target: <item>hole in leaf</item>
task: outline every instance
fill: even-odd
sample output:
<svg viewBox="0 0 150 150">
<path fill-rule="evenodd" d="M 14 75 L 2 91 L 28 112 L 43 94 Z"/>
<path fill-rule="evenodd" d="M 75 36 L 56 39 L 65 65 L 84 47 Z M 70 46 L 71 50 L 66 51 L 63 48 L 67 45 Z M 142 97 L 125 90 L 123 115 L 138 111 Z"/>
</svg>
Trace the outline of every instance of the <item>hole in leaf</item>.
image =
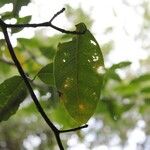
<svg viewBox="0 0 150 150">
<path fill-rule="evenodd" d="M 66 62 L 65 58 L 64 60 L 63 58 L 63 62 Z"/>
<path fill-rule="evenodd" d="M 90 40 L 90 43 L 96 46 L 96 42 L 92 40 Z"/>
<path fill-rule="evenodd" d="M 92 56 L 94 62 L 98 61 L 99 59 L 99 57 L 97 56 Z"/>
</svg>

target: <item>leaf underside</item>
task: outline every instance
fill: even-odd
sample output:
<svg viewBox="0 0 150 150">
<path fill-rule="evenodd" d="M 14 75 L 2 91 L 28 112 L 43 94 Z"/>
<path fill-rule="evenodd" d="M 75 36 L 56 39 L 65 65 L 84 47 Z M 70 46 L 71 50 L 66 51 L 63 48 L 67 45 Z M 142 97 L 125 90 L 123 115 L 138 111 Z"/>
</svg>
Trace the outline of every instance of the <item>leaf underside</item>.
<svg viewBox="0 0 150 150">
<path fill-rule="evenodd" d="M 21 77 L 19 76 L 16 76 L 12 77 L 6 80 L 2 83 L 0 85 L 0 122 L 6 120 L 15 113 L 16 113 L 16 112 L 19 107 L 20 103 L 24 100 L 27 95 L 27 91 L 23 81 Z"/>
<path fill-rule="evenodd" d="M 93 114 L 95 110 L 100 97 L 100 91 L 102 87 L 103 79 L 102 71 L 104 66 L 103 58 L 100 47 L 99 46 L 97 42 L 88 29 L 87 31 L 84 24 L 82 23 L 81 23 L 76 26 L 77 27 L 77 31 L 82 31 L 86 30 L 84 34 L 76 35 L 75 36 L 71 41 L 64 43 L 59 44 L 57 53 L 56 54 L 54 62 L 54 75 L 57 89 L 62 93 L 61 100 L 61 101 L 64 105 L 66 109 L 73 119 L 80 124 L 86 123 L 88 120 Z"/>
<path fill-rule="evenodd" d="M 40 79 L 42 81 L 46 84 L 50 85 L 51 86 L 55 86 L 54 82 L 53 67 L 53 63 L 49 63 L 51 64 L 48 64 L 41 69 L 38 73 L 37 75 Z"/>
</svg>

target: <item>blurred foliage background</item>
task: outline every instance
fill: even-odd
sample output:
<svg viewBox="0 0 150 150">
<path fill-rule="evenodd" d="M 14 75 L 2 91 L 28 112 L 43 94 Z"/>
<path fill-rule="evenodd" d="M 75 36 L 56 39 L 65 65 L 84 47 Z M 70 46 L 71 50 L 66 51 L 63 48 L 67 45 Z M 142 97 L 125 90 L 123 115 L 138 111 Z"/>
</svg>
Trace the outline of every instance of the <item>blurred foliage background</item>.
<svg viewBox="0 0 150 150">
<path fill-rule="evenodd" d="M 127 144 L 136 137 L 131 137 L 131 133 L 135 131 L 138 135 L 143 136 L 142 140 L 136 143 L 135 147 L 138 149 L 148 150 L 150 147 L 150 119 L 149 115 L 150 111 L 150 44 L 150 18 L 150 4 L 148 1 L 144 1 L 140 4 L 144 11 L 143 16 L 143 22 L 141 30 L 135 39 L 141 41 L 143 50 L 147 52 L 148 57 L 139 61 L 140 68 L 136 73 L 132 71 L 131 67 L 132 62 L 124 61 L 106 66 L 104 74 L 105 76 L 105 80 L 101 98 L 94 116 L 89 121 L 89 128 L 75 133 L 68 133 L 62 135 L 64 146 L 70 150 L 77 145 L 84 146 L 84 149 L 92 149 L 100 148 L 100 145 L 105 145 L 109 147 L 115 146 L 119 149 L 125 149 Z M 41 68 L 52 62 L 56 52 L 58 43 L 69 40 L 72 35 L 56 34 L 52 36 L 45 36 L 42 29 L 38 29 L 32 38 L 17 37 L 17 35 L 22 29 L 16 29 L 9 29 L 10 34 L 17 39 L 17 43 L 13 44 L 16 53 L 25 71 L 33 81 L 33 87 L 44 109 L 48 115 L 60 128 L 67 129 L 75 126 L 74 122 L 69 117 L 62 107 L 63 106 L 57 106 L 57 100 L 55 97 L 53 89 L 36 77 Z M 25 149 L 30 150 L 34 149 L 39 150 L 57 149 L 57 145 L 50 130 L 37 111 L 30 97 L 28 95 L 22 104 L 16 114 L 12 116 L 9 120 L 0 123 L 0 149 L 5 150 L 16 150 Z M 16 1 L 8 0 L 0 0 L 0 10 L 8 3 L 13 3 L 13 10 L 6 10 L 0 14 L 1 19 L 8 22 L 11 21 L 17 23 L 30 23 L 32 16 L 19 17 L 19 12 L 23 6 L 27 6 L 30 2 L 30 0 L 14 0 Z M 6 79 L 18 73 L 11 59 L 7 49 L 5 41 L 1 35 L 0 42 L 0 82 L 2 82 Z M 84 22 L 90 29 L 92 26 L 93 20 L 90 15 L 84 12 L 81 7 L 74 9 L 71 6 L 67 5 L 66 16 L 73 26 L 80 22 Z M 107 43 L 100 45 L 104 56 L 105 63 L 107 63 L 109 54 L 113 51 L 115 42 L 111 39 Z M 111 26 L 103 32 L 107 34 L 112 34 L 114 28 Z M 125 1 L 124 1 L 125 5 L 130 5 Z M 123 78 L 120 73 L 120 71 L 123 75 Z"/>
</svg>

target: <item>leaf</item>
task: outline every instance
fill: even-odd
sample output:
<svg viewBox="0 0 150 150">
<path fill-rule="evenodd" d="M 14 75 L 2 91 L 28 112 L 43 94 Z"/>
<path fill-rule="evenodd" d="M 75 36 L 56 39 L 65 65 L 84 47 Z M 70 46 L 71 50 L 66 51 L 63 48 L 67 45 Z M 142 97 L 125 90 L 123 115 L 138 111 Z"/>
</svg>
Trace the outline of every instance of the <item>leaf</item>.
<svg viewBox="0 0 150 150">
<path fill-rule="evenodd" d="M 105 99 L 104 100 L 105 104 L 106 103 L 109 114 L 111 118 L 115 121 L 116 121 L 121 117 L 121 113 L 119 107 L 120 109 L 119 105 L 118 105 L 116 100 L 114 99 L 113 99 L 109 98 L 111 99 L 107 98 Z"/>
<path fill-rule="evenodd" d="M 123 96 L 124 97 L 129 97 L 137 95 L 139 93 L 139 89 L 141 89 L 135 84 L 136 85 L 132 84 L 123 85 L 125 84 L 123 84 L 118 85 L 120 86 L 115 87 L 114 92 L 115 90 L 118 94 Z"/>
<path fill-rule="evenodd" d="M 9 3 L 13 2 L 11 1 L 13 0 L 0 0 L 0 7 L 1 7 L 6 4 Z"/>
<path fill-rule="evenodd" d="M 39 49 L 44 56 L 49 59 L 53 59 L 56 52 L 55 48 L 51 47 L 40 47 Z"/>
<path fill-rule="evenodd" d="M 150 87 L 145 87 L 140 91 L 143 93 L 150 93 Z"/>
<path fill-rule="evenodd" d="M 115 71 L 118 69 L 120 69 L 128 66 L 132 63 L 128 61 L 122 61 L 122 62 L 115 64 L 113 64 L 110 68 L 106 69 L 105 78 L 105 85 L 108 81 L 108 80 L 112 79 L 116 81 L 121 81 L 121 79 L 117 72 Z"/>
<path fill-rule="evenodd" d="M 14 17 L 18 17 L 19 12 L 22 6 L 26 6 L 30 1 L 31 0 L 12 0 L 13 6 L 13 13 Z"/>
<path fill-rule="evenodd" d="M 113 70 L 127 67 L 127 66 L 131 65 L 131 62 L 127 61 L 122 61 L 124 62 L 121 62 L 117 64 L 112 65 L 110 69 Z"/>
<path fill-rule="evenodd" d="M 108 114 L 110 118 L 114 121 L 116 121 L 120 119 L 124 112 L 125 113 L 127 111 L 128 111 L 135 105 L 132 103 L 124 104 L 120 104 L 117 99 L 116 99 L 112 97 L 103 97 L 99 102 L 96 110 L 96 114 L 98 114 L 102 115 L 102 114 L 106 116 Z"/>
<path fill-rule="evenodd" d="M 25 47 L 26 46 L 29 48 L 33 49 L 33 48 L 41 46 L 40 40 L 39 40 L 35 38 L 28 39 L 24 38 L 18 38 L 17 40 L 18 44 Z"/>
<path fill-rule="evenodd" d="M 12 16 L 12 12 L 6 12 L 1 14 L 1 19 L 4 20 L 10 19 L 14 16 Z"/>
<path fill-rule="evenodd" d="M 77 27 L 77 31 L 87 31 L 83 34 L 77 35 L 70 41 L 65 43 L 59 44 L 57 53 L 56 54 L 54 62 L 54 73 L 56 85 L 57 89 L 62 93 L 61 100 L 69 114 L 74 118 L 74 120 L 78 122 L 79 124 L 86 123 L 88 119 L 92 116 L 95 110 L 100 97 L 100 92 L 102 87 L 103 79 L 103 74 L 102 76 L 104 65 L 103 58 L 100 47 L 99 46 L 97 42 L 89 30 L 86 30 L 85 24 L 81 23 L 76 26 Z"/>
<path fill-rule="evenodd" d="M 140 76 L 139 77 L 132 80 L 131 83 L 132 84 L 141 84 L 141 83 L 150 81 L 150 74 L 144 74 Z"/>
<path fill-rule="evenodd" d="M 105 74 L 105 80 L 106 80 L 105 83 L 107 80 L 110 80 L 110 79 L 116 80 L 116 81 L 121 81 L 121 79 L 119 75 L 116 72 L 108 69 L 108 70 L 107 69 Z M 106 84 L 106 83 L 105 84 Z"/>
<path fill-rule="evenodd" d="M 51 111 L 51 115 L 50 116 L 54 122 L 56 122 L 61 125 L 63 129 L 74 128 L 74 127 L 78 127 L 78 123 L 70 116 L 64 106 L 65 105 L 58 104 L 56 108 Z"/>
<path fill-rule="evenodd" d="M 2 83 L 0 85 L 0 121 L 6 120 L 14 114 L 15 114 L 20 104 L 25 98 L 27 95 L 27 93 L 26 88 L 22 79 L 20 76 L 16 76 L 12 77 L 6 80 Z"/>
<path fill-rule="evenodd" d="M 42 81 L 46 84 L 53 86 L 55 85 L 54 82 L 53 67 L 53 63 L 49 63 L 51 64 L 48 64 L 39 71 L 37 75 L 40 79 Z"/>
<path fill-rule="evenodd" d="M 22 6 L 26 6 L 30 1 L 31 0 L 0 0 L 0 7 L 8 3 L 12 3 L 13 4 L 13 8 L 12 17 L 18 17 L 19 13 L 20 10 Z"/>
</svg>

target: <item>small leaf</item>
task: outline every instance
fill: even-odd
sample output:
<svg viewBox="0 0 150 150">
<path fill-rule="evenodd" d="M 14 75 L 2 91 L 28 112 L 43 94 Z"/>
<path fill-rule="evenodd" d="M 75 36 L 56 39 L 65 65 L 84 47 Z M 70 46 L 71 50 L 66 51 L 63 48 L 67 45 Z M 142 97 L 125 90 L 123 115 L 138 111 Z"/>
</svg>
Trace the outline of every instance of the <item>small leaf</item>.
<svg viewBox="0 0 150 150">
<path fill-rule="evenodd" d="M 144 74 L 136 78 L 131 81 L 131 84 L 141 84 L 141 83 L 150 81 L 150 74 Z"/>
<path fill-rule="evenodd" d="M 56 52 L 56 50 L 52 47 L 40 47 L 39 49 L 44 56 L 49 59 L 53 59 Z"/>
<path fill-rule="evenodd" d="M 31 0 L 11 0 L 11 1 L 13 4 L 13 13 L 14 17 L 18 17 L 19 13 L 20 10 L 22 6 L 26 6 L 30 1 Z"/>
<path fill-rule="evenodd" d="M 14 16 L 12 16 L 12 12 L 6 12 L 1 14 L 1 19 L 4 20 L 10 19 Z"/>
<path fill-rule="evenodd" d="M 55 85 L 54 82 L 53 67 L 53 63 L 51 63 L 49 64 L 44 67 L 39 71 L 37 76 L 39 77 L 41 81 L 42 81 L 46 84 L 53 86 Z"/>
<path fill-rule="evenodd" d="M 101 100 L 100 100 L 96 110 L 96 113 L 103 114 L 105 115 L 108 114 L 110 118 L 114 121 L 118 121 L 116 120 L 120 119 L 122 113 L 120 109 L 120 107 L 117 101 L 118 100 L 113 99 L 115 98 L 110 97 L 106 97 L 104 98 Z"/>
<path fill-rule="evenodd" d="M 144 93 L 150 93 L 150 87 L 143 87 L 145 88 L 141 89 L 141 92 Z"/>
<path fill-rule="evenodd" d="M 120 119 L 123 113 L 125 113 L 125 112 L 130 110 L 134 105 L 133 103 L 124 104 L 120 104 L 115 98 L 109 97 L 104 97 L 102 100 L 101 99 L 97 108 L 97 113 L 104 114 L 108 113 L 112 120 L 116 121 Z"/>
<path fill-rule="evenodd" d="M 39 40 L 35 38 L 28 39 L 24 38 L 18 38 L 17 40 L 19 45 L 24 46 L 22 47 L 26 47 L 27 45 L 28 48 L 33 49 L 33 48 L 41 46 L 41 44 Z"/>
<path fill-rule="evenodd" d="M 110 69 L 110 70 L 108 69 L 107 71 L 106 69 L 105 78 L 106 81 L 105 82 L 107 81 L 108 80 L 112 79 L 117 81 L 121 81 L 121 79 L 119 75 L 114 71 Z M 106 84 L 107 83 L 105 83 L 105 84 Z"/>
<path fill-rule="evenodd" d="M 122 61 L 124 62 L 121 62 L 117 64 L 112 65 L 110 69 L 113 70 L 127 67 L 127 66 L 131 65 L 131 62 L 127 61 Z"/>
<path fill-rule="evenodd" d="M 97 42 L 89 30 L 86 30 L 85 24 L 81 23 L 76 26 L 77 27 L 77 31 L 85 31 L 85 33 L 84 34 L 76 35 L 75 36 L 71 41 L 65 43 L 59 44 L 57 53 L 56 54 L 54 62 L 54 73 L 56 84 L 56 86 L 58 89 L 62 94 L 61 100 L 69 114 L 71 115 L 74 120 L 80 124 L 85 123 L 86 123 L 88 119 L 92 116 L 95 110 L 100 97 L 100 92 L 102 87 L 103 79 L 103 73 L 104 65 L 102 53 L 100 48 Z"/>
<path fill-rule="evenodd" d="M 139 93 L 139 89 L 140 89 L 136 84 L 132 84 L 122 85 L 123 84 L 120 85 L 116 87 L 115 86 L 114 92 L 115 90 L 118 94 L 123 96 L 124 97 L 129 97 L 134 96 Z"/>
<path fill-rule="evenodd" d="M 0 122 L 4 120 L 6 120 L 10 117 L 15 113 L 16 113 L 16 112 L 19 107 L 20 103 L 24 100 L 27 95 L 27 93 L 26 88 L 22 79 L 20 76 L 16 76 L 12 77 L 6 80 L 2 83 L 0 85 Z"/>
<path fill-rule="evenodd" d="M 0 7 L 1 7 L 6 4 L 9 3 L 13 2 L 11 1 L 13 0 L 0 0 Z"/>
</svg>

